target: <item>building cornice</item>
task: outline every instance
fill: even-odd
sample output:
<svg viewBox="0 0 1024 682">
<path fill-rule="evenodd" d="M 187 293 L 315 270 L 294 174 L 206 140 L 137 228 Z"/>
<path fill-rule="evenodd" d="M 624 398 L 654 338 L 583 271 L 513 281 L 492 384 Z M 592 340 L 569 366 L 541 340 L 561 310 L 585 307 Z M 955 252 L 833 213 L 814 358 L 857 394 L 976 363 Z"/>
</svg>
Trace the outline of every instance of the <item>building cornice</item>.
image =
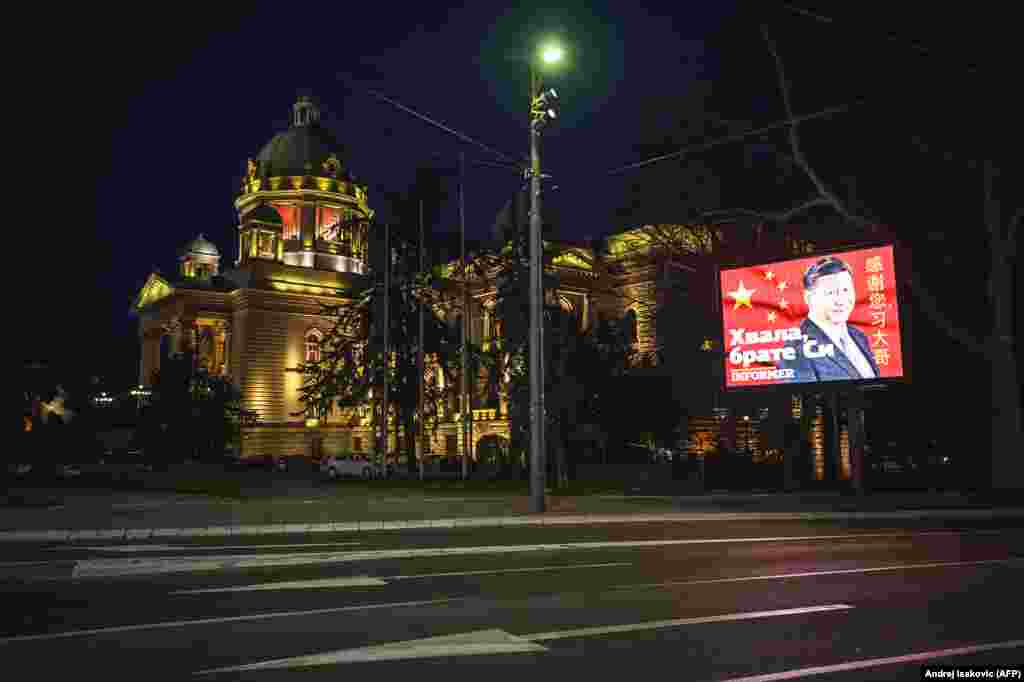
<svg viewBox="0 0 1024 682">
<path fill-rule="evenodd" d="M 368 217 L 373 214 L 368 205 L 366 194 L 357 186 L 348 182 L 310 176 L 286 176 L 278 178 L 259 179 L 246 182 L 247 188 L 234 200 L 237 211 L 253 202 L 273 200 L 302 201 L 328 201 L 361 209 Z M 262 184 L 264 180 L 271 181 L 267 184 Z M 281 181 L 274 186 L 274 181 Z"/>
</svg>

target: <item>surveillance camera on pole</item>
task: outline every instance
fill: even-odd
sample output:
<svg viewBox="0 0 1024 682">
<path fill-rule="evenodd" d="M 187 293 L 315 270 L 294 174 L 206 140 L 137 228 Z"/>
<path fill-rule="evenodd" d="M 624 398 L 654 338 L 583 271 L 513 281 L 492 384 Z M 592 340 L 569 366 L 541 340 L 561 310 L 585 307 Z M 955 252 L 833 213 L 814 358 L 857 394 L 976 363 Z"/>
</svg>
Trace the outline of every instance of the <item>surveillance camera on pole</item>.
<svg viewBox="0 0 1024 682">
<path fill-rule="evenodd" d="M 541 197 L 542 175 L 540 157 L 540 135 L 544 126 L 557 117 L 556 104 L 558 96 L 554 89 L 543 90 L 540 76 L 535 69 L 535 60 L 530 58 L 530 161 L 529 174 L 531 203 L 529 240 L 530 258 L 530 330 L 529 353 L 530 409 L 530 512 L 541 512 L 545 510 L 546 460 L 545 445 L 545 430 L 546 414 L 544 400 L 543 324 L 544 284 Z M 547 45 L 539 54 L 542 64 L 554 64 L 562 61 L 563 51 L 558 45 Z"/>
</svg>

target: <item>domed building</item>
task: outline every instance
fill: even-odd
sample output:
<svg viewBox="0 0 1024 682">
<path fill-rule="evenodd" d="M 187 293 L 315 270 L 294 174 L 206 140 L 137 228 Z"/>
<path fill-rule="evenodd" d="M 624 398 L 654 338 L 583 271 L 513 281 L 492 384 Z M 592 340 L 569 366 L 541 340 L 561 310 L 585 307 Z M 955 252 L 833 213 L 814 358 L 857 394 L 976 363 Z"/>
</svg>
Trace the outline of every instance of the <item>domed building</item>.
<svg viewBox="0 0 1024 682">
<path fill-rule="evenodd" d="M 366 188 L 344 166 L 342 145 L 320 123 L 320 112 L 313 99 L 301 96 L 293 106 L 292 122 L 249 159 L 234 203 L 238 217 L 237 256 L 228 268 L 221 260 L 236 245 L 214 245 L 202 233 L 182 246 L 173 278 L 153 271 L 134 301 L 142 350 L 138 383 L 149 386 L 164 357 L 191 349 L 198 369 L 229 377 L 241 392 L 243 409 L 254 417 L 243 426 L 240 455 L 273 457 L 373 450 L 375 438 L 369 410 L 357 409 L 343 419 L 330 418 L 308 428 L 303 416 L 301 363 L 320 360 L 320 341 L 336 321 L 323 315 L 323 306 L 350 303 L 370 281 L 370 251 L 373 210 L 369 207 Z M 665 224 L 620 231 L 594 243 L 543 242 L 555 252 L 549 266 L 558 283 L 547 291 L 549 304 L 561 306 L 583 333 L 600 328 L 602 319 L 620 321 L 639 362 L 630 372 L 657 376 L 675 370 L 673 402 L 685 402 L 685 430 L 690 453 L 701 457 L 718 443 L 743 443 L 757 456 L 760 452 L 760 417 L 749 419 L 718 405 L 719 392 L 702 353 L 713 351 L 712 339 L 704 338 L 698 355 L 687 316 L 678 316 L 660 329 L 656 312 L 680 290 L 695 301 L 714 297 L 710 288 L 719 247 L 707 226 Z M 435 407 L 442 423 L 416 446 L 422 456 L 467 454 L 482 461 L 506 456 L 510 434 L 506 370 L 498 366 L 499 382 L 484 374 L 468 377 L 464 396 L 446 396 Z M 497 314 L 496 271 L 463 284 L 448 282 L 464 301 L 437 313 L 456 330 L 463 324 L 472 341 L 485 346 L 502 341 L 503 325 Z M 826 477 L 823 417 L 819 409 L 799 401 L 772 410 L 794 420 L 804 413 L 815 426 L 813 477 Z M 604 438 L 598 425 L 581 424 L 569 440 L 600 443 Z M 661 359 L 668 338 L 682 348 L 676 368 Z M 526 223 L 526 202 L 508 215 L 509 230 Z M 832 472 L 843 472 L 838 446 L 828 455 Z M 443 387 L 446 375 L 428 363 L 424 372 Z M 399 447 L 397 429 L 388 435 L 389 453 Z M 662 246 L 666 238 L 677 244 L 674 254 Z M 842 440 L 836 426 L 833 443 Z M 451 262 L 440 270 L 451 273 Z"/>
<path fill-rule="evenodd" d="M 255 414 L 256 425 L 244 428 L 242 449 L 246 455 L 300 454 L 309 450 L 309 434 L 300 415 L 303 407 L 299 400 L 302 375 L 295 368 L 319 354 L 318 340 L 332 328 L 333 320 L 322 316 L 321 304 L 342 304 L 369 274 L 369 226 L 374 212 L 368 207 L 366 186 L 357 183 L 341 162 L 342 146 L 320 122 L 320 112 L 313 99 L 303 96 L 294 104 L 290 128 L 275 135 L 246 165 L 246 173 L 235 202 L 238 218 L 238 255 L 231 268 L 222 268 L 222 251 L 201 234 L 181 248 L 175 278 L 152 272 L 134 302 L 142 347 L 139 383 L 148 386 L 165 356 L 193 349 L 198 368 L 231 378 L 241 391 L 243 408 Z M 342 439 L 342 431 L 317 430 L 327 440 Z"/>
</svg>

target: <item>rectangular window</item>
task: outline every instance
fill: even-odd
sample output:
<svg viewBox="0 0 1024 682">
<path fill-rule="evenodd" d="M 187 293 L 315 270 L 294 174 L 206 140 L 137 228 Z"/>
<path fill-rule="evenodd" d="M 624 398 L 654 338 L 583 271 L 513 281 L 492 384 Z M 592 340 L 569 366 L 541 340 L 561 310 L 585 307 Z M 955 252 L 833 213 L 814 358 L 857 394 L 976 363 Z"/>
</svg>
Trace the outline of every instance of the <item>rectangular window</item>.
<svg viewBox="0 0 1024 682">
<path fill-rule="evenodd" d="M 258 237 L 258 254 L 262 257 L 274 257 L 274 238 L 272 234 L 261 232 Z"/>
<path fill-rule="evenodd" d="M 283 239 L 299 239 L 299 235 L 298 212 L 297 207 L 291 205 L 275 204 L 272 206 L 278 211 L 282 218 L 283 226 Z"/>
<path fill-rule="evenodd" d="M 357 436 L 353 438 L 353 452 L 362 452 L 363 449 L 362 444 L 362 438 Z"/>
<path fill-rule="evenodd" d="M 317 208 L 317 234 L 319 239 L 329 241 L 336 241 L 340 240 L 342 234 L 343 218 L 343 211 L 339 208 L 322 206 Z"/>
<path fill-rule="evenodd" d="M 457 435 L 445 435 L 445 451 L 447 455 L 458 455 L 457 440 Z"/>
</svg>

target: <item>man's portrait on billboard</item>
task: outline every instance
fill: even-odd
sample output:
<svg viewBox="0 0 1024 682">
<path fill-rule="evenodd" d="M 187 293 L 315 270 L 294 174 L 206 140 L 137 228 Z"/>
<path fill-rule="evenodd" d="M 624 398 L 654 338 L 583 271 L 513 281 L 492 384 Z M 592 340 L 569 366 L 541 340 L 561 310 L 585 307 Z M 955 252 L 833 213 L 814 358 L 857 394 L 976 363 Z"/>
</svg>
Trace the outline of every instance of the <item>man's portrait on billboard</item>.
<svg viewBox="0 0 1024 682">
<path fill-rule="evenodd" d="M 805 271 L 802 280 L 805 301 L 808 307 L 807 317 L 800 323 L 801 339 L 786 344 L 795 349 L 795 359 L 783 361 L 778 367 L 794 370 L 794 375 L 789 381 L 794 383 L 870 379 L 879 378 L 880 372 L 866 335 L 848 322 L 856 303 L 856 293 L 852 269 L 846 262 L 834 256 L 828 256 L 818 260 Z"/>
</svg>

